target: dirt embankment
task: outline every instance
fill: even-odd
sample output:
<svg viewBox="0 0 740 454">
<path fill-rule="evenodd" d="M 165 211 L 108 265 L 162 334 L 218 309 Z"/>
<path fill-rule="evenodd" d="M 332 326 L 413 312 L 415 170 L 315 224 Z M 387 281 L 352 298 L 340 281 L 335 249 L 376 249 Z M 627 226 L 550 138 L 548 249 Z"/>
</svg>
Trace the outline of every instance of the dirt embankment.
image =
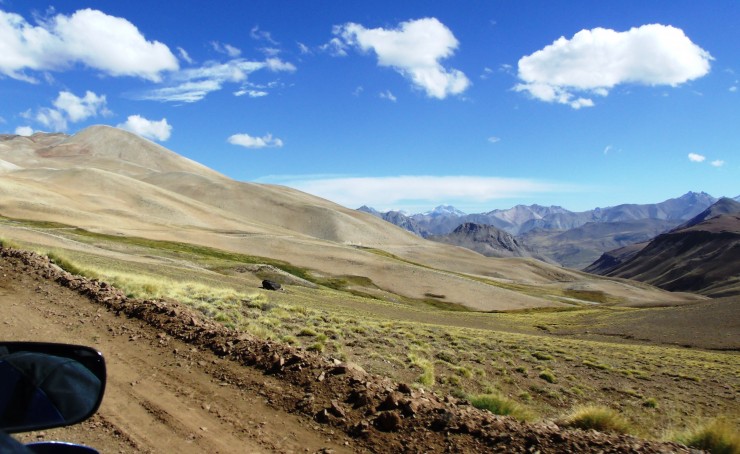
<svg viewBox="0 0 740 454">
<path fill-rule="evenodd" d="M 211 322 L 174 301 L 132 300 L 107 284 L 70 275 L 36 254 L 0 247 L 0 307 L 2 311 L 2 337 L 9 340 L 43 340 L 87 344 L 102 350 L 108 361 L 109 380 L 105 399 L 97 416 L 75 427 L 22 435 L 24 441 L 40 438 L 84 442 L 106 452 L 427 452 L 563 452 L 644 453 L 690 452 L 681 445 L 650 442 L 629 436 L 563 429 L 552 423 L 526 424 L 480 411 L 453 397 L 442 397 L 363 372 L 360 368 L 295 348 L 258 339 Z"/>
</svg>

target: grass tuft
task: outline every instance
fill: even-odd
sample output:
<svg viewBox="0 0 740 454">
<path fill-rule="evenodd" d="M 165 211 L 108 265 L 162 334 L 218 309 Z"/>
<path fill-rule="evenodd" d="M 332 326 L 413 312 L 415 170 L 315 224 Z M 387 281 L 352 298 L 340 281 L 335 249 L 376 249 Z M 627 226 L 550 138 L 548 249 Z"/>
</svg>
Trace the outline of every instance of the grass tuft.
<svg viewBox="0 0 740 454">
<path fill-rule="evenodd" d="M 736 454 L 740 453 L 740 435 L 729 422 L 723 419 L 715 419 L 707 424 L 676 437 L 676 441 L 680 442 L 690 447 L 700 449 L 706 450 L 713 454 Z"/>
<path fill-rule="evenodd" d="M 490 393 L 488 394 L 481 394 L 468 396 L 468 399 L 473 406 L 477 408 L 486 410 L 494 414 L 499 415 L 510 416 L 521 421 L 531 420 L 531 414 L 521 405 L 509 398 L 497 393 Z"/>
<path fill-rule="evenodd" d="M 562 423 L 565 426 L 587 430 L 592 429 L 603 432 L 628 433 L 632 430 L 629 423 L 621 414 L 609 408 L 600 406 L 586 406 L 575 409 Z"/>
<path fill-rule="evenodd" d="M 554 383 L 556 382 L 556 378 L 552 371 L 546 370 L 542 370 L 544 371 L 540 372 L 539 377 L 549 383 Z"/>
<path fill-rule="evenodd" d="M 434 367 L 433 363 L 429 360 L 412 353 L 408 355 L 409 360 L 413 366 L 419 367 L 422 371 L 422 374 L 418 377 L 416 381 L 420 384 L 428 387 L 432 387 L 435 382 L 435 374 Z"/>
<path fill-rule="evenodd" d="M 535 352 L 530 355 L 539 360 L 552 360 L 553 356 L 549 354 L 542 352 Z"/>
</svg>

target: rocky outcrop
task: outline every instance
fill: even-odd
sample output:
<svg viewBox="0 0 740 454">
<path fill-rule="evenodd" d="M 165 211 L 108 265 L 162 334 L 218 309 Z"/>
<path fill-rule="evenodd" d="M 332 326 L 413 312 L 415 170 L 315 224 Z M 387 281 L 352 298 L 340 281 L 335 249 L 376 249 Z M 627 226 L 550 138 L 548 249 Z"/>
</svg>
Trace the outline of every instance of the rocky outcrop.
<svg viewBox="0 0 740 454">
<path fill-rule="evenodd" d="M 429 236 L 430 240 L 463 247 L 470 249 L 490 257 L 531 257 L 554 264 L 554 262 L 525 245 L 521 240 L 506 232 L 489 225 L 484 225 L 472 223 L 464 223 L 458 227 L 451 233 L 447 235 Z"/>
</svg>

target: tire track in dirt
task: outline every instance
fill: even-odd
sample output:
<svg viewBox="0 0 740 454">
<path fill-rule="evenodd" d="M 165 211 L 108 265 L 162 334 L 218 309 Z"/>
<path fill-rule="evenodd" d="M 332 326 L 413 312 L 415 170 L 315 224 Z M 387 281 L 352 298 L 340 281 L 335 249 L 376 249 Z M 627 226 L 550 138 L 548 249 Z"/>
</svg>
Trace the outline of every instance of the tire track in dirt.
<svg viewBox="0 0 740 454">
<path fill-rule="evenodd" d="M 312 452 L 330 448 L 337 452 L 351 452 L 343 443 L 327 441 L 324 434 L 313 429 L 313 422 L 268 406 L 259 394 L 250 395 L 232 385 L 225 385 L 203 368 L 225 362 L 169 337 L 159 336 L 157 331 L 138 320 L 115 315 L 93 304 L 85 297 L 52 283 L 34 280 L 30 268 L 21 265 L 19 270 L 2 261 L 0 272 L 0 311 L 2 318 L 0 337 L 7 340 L 66 342 L 90 345 L 104 353 L 108 368 L 108 381 L 105 396 L 98 415 L 82 425 L 18 435 L 24 440 L 55 439 L 85 443 L 103 452 L 139 452 L 218 453 Z M 253 382 L 255 387 L 271 377 L 241 367 L 240 379 Z M 195 361 L 181 358 L 184 351 Z"/>
</svg>

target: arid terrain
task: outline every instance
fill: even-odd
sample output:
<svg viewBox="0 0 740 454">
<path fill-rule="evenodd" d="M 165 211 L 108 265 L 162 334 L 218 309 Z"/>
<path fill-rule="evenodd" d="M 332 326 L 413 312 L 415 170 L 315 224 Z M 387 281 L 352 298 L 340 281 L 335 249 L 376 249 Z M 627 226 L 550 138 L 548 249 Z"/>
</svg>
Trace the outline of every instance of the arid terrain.
<svg viewBox="0 0 740 454">
<path fill-rule="evenodd" d="M 25 441 L 56 439 L 87 444 L 105 452 L 376 452 L 587 452 L 689 452 L 678 444 L 646 442 L 633 437 L 563 429 L 552 423 L 524 424 L 471 408 L 468 402 L 449 396 L 443 397 L 367 373 L 358 366 L 243 335 L 216 325 L 174 301 L 134 301 L 104 283 L 82 279 L 60 270 L 44 257 L 16 250 L 2 249 L 0 299 L 4 314 L 4 335 L 15 339 L 93 344 L 107 356 L 108 380 L 104 402 L 96 416 L 79 426 L 24 434 L 18 438 Z"/>
<path fill-rule="evenodd" d="M 109 362 L 110 385 L 100 414 L 80 427 L 28 434 L 25 439 L 58 437 L 83 441 L 109 452 L 204 452 L 483 452 L 682 452 L 685 448 L 665 440 L 686 440 L 685 433 L 716 420 L 735 430 L 740 424 L 740 326 L 738 297 L 715 299 L 691 293 L 666 291 L 645 283 L 570 270 L 530 258 L 490 258 L 459 247 L 427 241 L 375 217 L 288 188 L 237 182 L 130 133 L 107 127 L 91 127 L 75 135 L 2 136 L 0 146 L 0 238 L 3 244 L 2 281 L 3 337 L 12 340 L 50 340 L 88 344 L 103 351 Z M 626 423 L 609 434 L 571 430 L 573 413 L 586 405 L 607 409 Z M 282 287 L 272 292 L 262 285 L 267 278 Z M 494 400 L 498 407 L 479 403 Z"/>
<path fill-rule="evenodd" d="M 0 214 L 9 218 L 53 222 L 111 235 L 140 237 L 156 240 L 175 240 L 245 254 L 279 260 L 329 276 L 350 274 L 364 277 L 371 288 L 418 300 L 433 294 L 442 302 L 485 311 L 573 305 L 573 300 L 562 297 L 579 289 L 637 302 L 685 299 L 694 298 L 656 291 L 652 288 L 599 278 L 529 259 L 491 260 L 467 249 L 426 241 L 369 214 L 347 209 L 325 200 L 284 187 L 237 182 L 133 134 L 110 127 L 93 126 L 71 136 L 56 134 L 36 134 L 30 137 L 3 136 L 0 142 L 0 158 L 4 162 L 0 184 Z M 551 288 L 552 292 L 514 292 L 508 283 Z M 33 240 L 52 244 L 54 238 Z"/>
</svg>

